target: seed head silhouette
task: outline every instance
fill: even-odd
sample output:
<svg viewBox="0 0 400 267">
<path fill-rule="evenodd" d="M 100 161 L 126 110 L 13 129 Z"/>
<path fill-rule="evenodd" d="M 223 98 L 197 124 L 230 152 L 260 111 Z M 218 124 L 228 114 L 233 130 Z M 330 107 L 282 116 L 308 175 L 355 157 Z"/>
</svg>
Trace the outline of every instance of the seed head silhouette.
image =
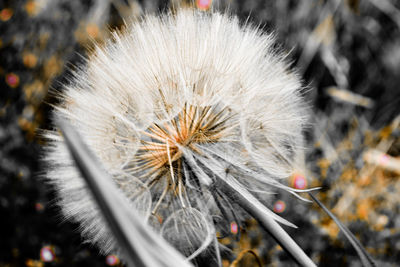
<svg viewBox="0 0 400 267">
<path fill-rule="evenodd" d="M 129 24 L 123 33 L 114 33 L 112 40 L 102 46 L 98 46 L 88 60 L 86 66 L 80 68 L 60 95 L 61 104 L 55 108 L 54 116 L 66 119 L 76 128 L 113 178 L 121 193 L 163 237 L 188 257 L 195 257 L 212 242 L 216 232 L 230 227 L 230 222 L 240 220 L 243 214 L 220 187 L 220 180 L 260 199 L 276 187 L 285 189 L 292 193 L 297 191 L 281 184 L 280 180 L 290 176 L 302 155 L 302 135 L 307 113 L 301 94 L 302 88 L 298 78 L 289 68 L 284 56 L 275 50 L 273 37 L 250 25 L 241 25 L 236 17 L 214 13 L 181 10 L 176 13 L 157 17 L 148 15 L 140 22 Z M 83 237 L 97 245 L 105 254 L 118 249 L 71 159 L 61 136 L 54 130 L 45 134 L 49 142 L 45 159 L 50 166 L 46 175 L 59 191 L 59 203 L 66 218 L 80 222 Z M 271 212 L 271 216 L 282 223 L 290 223 Z"/>
</svg>

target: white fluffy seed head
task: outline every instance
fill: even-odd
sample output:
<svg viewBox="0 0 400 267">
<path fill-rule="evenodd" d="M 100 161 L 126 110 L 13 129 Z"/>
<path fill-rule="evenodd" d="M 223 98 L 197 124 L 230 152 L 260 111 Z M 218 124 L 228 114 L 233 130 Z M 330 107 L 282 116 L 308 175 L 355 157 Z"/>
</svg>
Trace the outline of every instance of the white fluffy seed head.
<svg viewBox="0 0 400 267">
<path fill-rule="evenodd" d="M 114 33 L 113 40 L 102 47 L 97 47 L 87 62 L 87 66 L 79 70 L 70 84 L 65 86 L 61 97 L 62 103 L 53 114 L 68 119 L 82 135 L 84 140 L 99 158 L 127 199 L 160 234 L 187 256 L 195 255 L 208 245 L 220 224 L 214 224 L 214 216 L 233 214 L 227 221 L 235 218 L 231 204 L 215 184 L 229 176 L 249 191 L 270 192 L 273 186 L 283 187 L 277 180 L 289 176 L 298 162 L 302 151 L 302 135 L 306 112 L 300 93 L 301 87 L 299 80 L 289 69 L 282 56 L 275 52 L 272 37 L 249 25 L 240 25 L 237 18 L 226 15 L 179 10 L 176 14 L 159 17 L 147 16 L 141 22 L 128 25 L 124 33 Z M 56 131 L 45 134 L 49 141 L 45 160 L 50 164 L 47 177 L 58 189 L 62 209 L 66 217 L 80 222 L 83 235 L 90 241 L 95 243 L 106 253 L 118 249 L 73 163 L 61 138 Z"/>
</svg>

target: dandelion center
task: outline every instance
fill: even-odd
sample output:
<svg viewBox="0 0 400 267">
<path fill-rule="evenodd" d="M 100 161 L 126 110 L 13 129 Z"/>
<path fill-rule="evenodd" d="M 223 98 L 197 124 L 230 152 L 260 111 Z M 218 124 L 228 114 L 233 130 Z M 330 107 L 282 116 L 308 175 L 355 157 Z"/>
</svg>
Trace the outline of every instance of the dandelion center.
<svg viewBox="0 0 400 267">
<path fill-rule="evenodd" d="M 169 172 L 173 181 L 175 173 L 179 175 L 182 164 L 182 158 L 184 155 L 184 150 L 189 149 L 193 152 L 201 155 L 202 153 L 197 144 L 214 143 L 226 136 L 228 131 L 227 122 L 230 116 L 227 108 L 219 109 L 213 106 L 207 106 L 203 107 L 185 104 L 181 112 L 171 120 L 163 123 L 154 123 L 150 125 L 147 130 L 143 132 L 143 136 L 139 150 L 137 159 L 142 170 L 146 170 L 146 177 L 153 175 L 159 176 Z"/>
</svg>

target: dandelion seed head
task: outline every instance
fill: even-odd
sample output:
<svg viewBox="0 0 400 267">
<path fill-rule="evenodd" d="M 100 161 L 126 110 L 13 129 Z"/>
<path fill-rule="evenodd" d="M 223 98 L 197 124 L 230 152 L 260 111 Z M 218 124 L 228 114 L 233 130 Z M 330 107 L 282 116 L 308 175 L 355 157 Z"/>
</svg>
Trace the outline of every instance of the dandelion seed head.
<svg viewBox="0 0 400 267">
<path fill-rule="evenodd" d="M 228 230 L 237 213 L 222 191 L 216 186 L 218 179 L 229 177 L 249 191 L 268 194 L 275 187 L 287 188 L 278 181 L 291 175 L 302 153 L 302 133 L 307 113 L 300 93 L 301 87 L 298 77 L 290 71 L 282 55 L 275 51 L 273 37 L 250 25 L 241 25 L 236 17 L 215 13 L 181 10 L 174 15 L 147 16 L 140 22 L 130 24 L 124 33 L 113 33 L 113 40 L 101 47 L 97 47 L 85 66 L 76 72 L 71 83 L 65 86 L 61 97 L 62 104 L 55 109 L 54 116 L 68 119 L 80 133 L 85 141 L 98 157 L 130 204 L 171 243 L 188 257 L 194 257 L 210 244 L 217 229 L 213 218 L 222 214 L 226 218 Z M 48 178 L 58 189 L 60 205 L 66 218 L 80 222 L 82 235 L 100 247 L 104 253 L 114 252 L 118 249 L 73 163 L 61 137 L 54 131 L 46 134 L 49 143 L 45 160 L 49 163 Z"/>
</svg>

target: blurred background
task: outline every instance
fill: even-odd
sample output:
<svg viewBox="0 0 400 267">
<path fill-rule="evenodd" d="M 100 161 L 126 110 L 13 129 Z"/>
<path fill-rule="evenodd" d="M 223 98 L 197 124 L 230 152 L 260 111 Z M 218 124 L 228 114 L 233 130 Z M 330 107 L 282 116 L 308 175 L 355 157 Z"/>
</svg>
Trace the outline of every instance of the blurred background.
<svg viewBox="0 0 400 267">
<path fill-rule="evenodd" d="M 63 220 L 55 203 L 54 190 L 39 177 L 42 169 L 40 158 L 43 141 L 37 135 L 37 130 L 50 128 L 50 105 L 57 101 L 48 94 L 50 88 L 60 90 L 62 84 L 67 82 L 71 71 L 82 62 L 95 41 L 101 43 L 110 36 L 110 30 L 122 28 L 124 19 L 139 19 L 142 14 L 165 12 L 174 7 L 182 6 L 200 9 L 206 12 L 211 9 L 230 12 L 261 27 L 267 32 L 274 32 L 278 41 L 280 50 L 288 53 L 293 68 L 297 68 L 307 89 L 305 96 L 311 107 L 311 126 L 306 133 L 307 141 L 306 166 L 287 181 L 288 185 L 298 188 L 322 187 L 316 195 L 356 236 L 380 266 L 397 266 L 400 262 L 400 58 L 400 0 L 202 0 L 190 1 L 170 0 L 0 0 L 0 266 L 123 266 L 115 255 L 102 255 L 89 244 L 83 244 L 79 232 L 79 225 Z M 361 266 L 357 254 L 332 220 L 315 204 L 301 201 L 280 191 L 269 204 L 270 208 L 300 228 L 287 230 L 313 260 L 320 266 Z M 224 266 L 258 266 L 257 261 L 269 266 L 294 266 L 293 262 L 274 240 L 260 230 L 255 221 L 249 220 L 244 225 L 230 224 L 231 233 L 219 241 L 233 250 L 223 254 Z"/>
</svg>

